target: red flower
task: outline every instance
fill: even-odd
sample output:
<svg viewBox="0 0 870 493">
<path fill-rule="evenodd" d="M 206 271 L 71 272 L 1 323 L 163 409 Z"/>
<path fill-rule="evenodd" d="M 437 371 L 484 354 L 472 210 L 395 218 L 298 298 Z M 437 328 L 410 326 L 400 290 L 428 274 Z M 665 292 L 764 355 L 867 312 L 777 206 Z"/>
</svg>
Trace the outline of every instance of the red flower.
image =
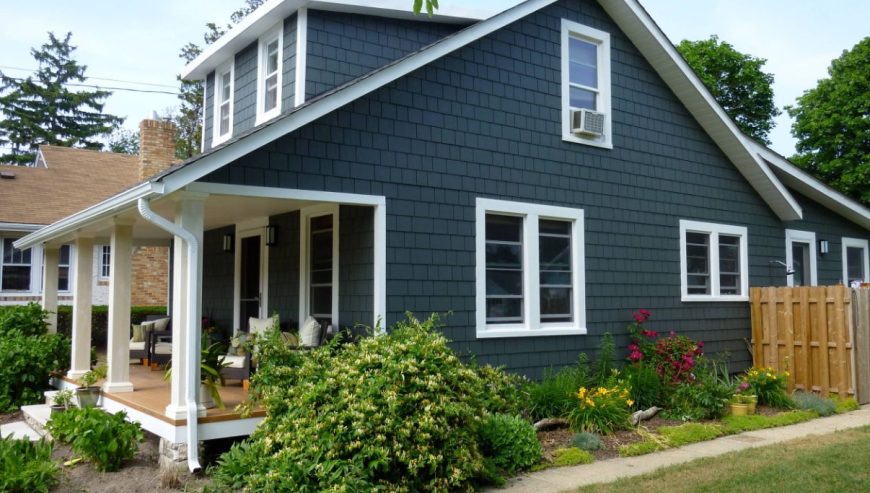
<svg viewBox="0 0 870 493">
<path fill-rule="evenodd" d="M 641 309 L 633 313 L 633 317 L 638 324 L 642 324 L 649 318 L 651 314 L 647 309 Z"/>
<path fill-rule="evenodd" d="M 632 343 L 628 345 L 628 349 L 633 352 L 638 350 L 639 348 L 638 344 Z"/>
<path fill-rule="evenodd" d="M 653 338 L 658 336 L 658 332 L 656 331 L 643 329 L 641 332 L 642 335 L 651 338 Z"/>
<path fill-rule="evenodd" d="M 643 357 L 642 353 L 636 350 L 634 350 L 629 354 L 629 359 L 634 362 L 640 361 Z"/>
</svg>

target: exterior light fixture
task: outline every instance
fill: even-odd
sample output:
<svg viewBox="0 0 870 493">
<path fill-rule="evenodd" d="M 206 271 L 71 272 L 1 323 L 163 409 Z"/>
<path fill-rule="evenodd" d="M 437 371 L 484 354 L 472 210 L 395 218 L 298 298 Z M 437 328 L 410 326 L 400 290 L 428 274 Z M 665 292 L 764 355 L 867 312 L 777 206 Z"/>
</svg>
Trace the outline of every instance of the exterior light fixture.
<svg viewBox="0 0 870 493">
<path fill-rule="evenodd" d="M 233 239 L 234 239 L 232 234 L 225 234 L 222 238 L 222 250 L 225 252 L 233 252 Z"/>
<path fill-rule="evenodd" d="M 819 243 L 819 250 L 820 254 L 825 254 L 829 253 L 829 241 L 827 240 L 820 240 Z"/>
<path fill-rule="evenodd" d="M 277 241 L 276 233 L 277 227 L 274 225 L 267 225 L 266 228 L 266 245 L 271 246 L 276 245 Z"/>
</svg>

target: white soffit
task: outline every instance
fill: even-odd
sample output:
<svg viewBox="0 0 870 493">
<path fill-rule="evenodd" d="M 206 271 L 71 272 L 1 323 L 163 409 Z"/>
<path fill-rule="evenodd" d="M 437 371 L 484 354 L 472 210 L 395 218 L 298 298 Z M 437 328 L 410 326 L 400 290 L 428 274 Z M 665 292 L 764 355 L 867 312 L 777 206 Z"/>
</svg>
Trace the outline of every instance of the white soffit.
<svg viewBox="0 0 870 493">
<path fill-rule="evenodd" d="M 801 220 L 802 214 L 800 206 L 773 174 L 768 165 L 745 145 L 740 131 L 714 99 L 665 35 L 636 0 L 598 0 L 601 5 L 639 50 L 694 117 L 780 219 L 785 220 Z"/>
<path fill-rule="evenodd" d="M 183 80 L 203 80 L 211 72 L 235 54 L 257 40 L 263 33 L 294 13 L 301 7 L 338 12 L 373 15 L 390 18 L 413 20 L 423 22 L 430 21 L 444 23 L 467 24 L 487 18 L 495 14 L 497 10 L 476 9 L 454 4 L 441 7 L 431 18 L 424 12 L 415 16 L 411 10 L 412 0 L 337 0 L 325 1 L 293 0 L 268 0 L 215 42 L 205 48 L 203 52 L 182 69 L 181 76 Z"/>
</svg>

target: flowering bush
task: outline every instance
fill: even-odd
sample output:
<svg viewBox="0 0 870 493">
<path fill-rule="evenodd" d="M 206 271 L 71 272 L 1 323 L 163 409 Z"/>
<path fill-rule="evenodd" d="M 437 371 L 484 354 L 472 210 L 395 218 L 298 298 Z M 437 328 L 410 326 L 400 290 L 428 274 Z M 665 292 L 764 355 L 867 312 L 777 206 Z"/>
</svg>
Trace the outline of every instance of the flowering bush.
<svg viewBox="0 0 870 493">
<path fill-rule="evenodd" d="M 628 345 L 629 352 L 628 361 L 637 364 L 642 363 L 655 369 L 664 384 L 673 385 L 694 381 L 695 377 L 693 371 L 703 354 L 704 342 L 696 342 L 685 336 L 676 335 L 672 330 L 667 337 L 659 338 L 659 333 L 645 328 L 644 324 L 651 316 L 651 312 L 642 308 L 633 314 L 635 322 L 629 325 L 628 329 L 633 341 Z"/>
<path fill-rule="evenodd" d="M 635 404 L 630 397 L 630 389 L 622 383 L 617 383 L 609 388 L 604 386 L 592 388 L 581 387 L 577 393 L 578 404 L 570 413 L 568 419 L 574 431 L 593 432 L 605 434 L 610 433 L 614 430 L 628 427 L 631 407 Z"/>
<path fill-rule="evenodd" d="M 759 404 L 767 405 L 779 408 L 791 408 L 795 406 L 786 389 L 789 373 L 786 371 L 779 373 L 772 368 L 766 367 L 759 368 L 753 366 L 746 374 L 741 385 L 746 385 L 751 392 L 757 395 Z"/>
</svg>

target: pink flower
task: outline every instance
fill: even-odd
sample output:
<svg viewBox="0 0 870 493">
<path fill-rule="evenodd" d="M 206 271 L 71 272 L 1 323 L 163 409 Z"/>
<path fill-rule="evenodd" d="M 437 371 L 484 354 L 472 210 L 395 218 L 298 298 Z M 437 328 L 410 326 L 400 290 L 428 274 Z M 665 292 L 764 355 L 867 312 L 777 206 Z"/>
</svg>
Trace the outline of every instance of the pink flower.
<svg viewBox="0 0 870 493">
<path fill-rule="evenodd" d="M 629 359 L 634 362 L 640 361 L 643 357 L 642 353 L 636 350 L 632 350 L 629 356 Z"/>
<path fill-rule="evenodd" d="M 656 331 L 643 329 L 641 332 L 642 335 L 651 338 L 653 338 L 658 336 L 658 332 Z"/>
<path fill-rule="evenodd" d="M 631 351 L 633 352 L 638 350 L 639 348 L 638 344 L 632 343 L 630 344 L 629 344 L 627 348 Z"/>
<path fill-rule="evenodd" d="M 651 314 L 647 309 L 641 309 L 633 313 L 633 317 L 638 324 L 642 324 L 649 318 Z"/>
</svg>

